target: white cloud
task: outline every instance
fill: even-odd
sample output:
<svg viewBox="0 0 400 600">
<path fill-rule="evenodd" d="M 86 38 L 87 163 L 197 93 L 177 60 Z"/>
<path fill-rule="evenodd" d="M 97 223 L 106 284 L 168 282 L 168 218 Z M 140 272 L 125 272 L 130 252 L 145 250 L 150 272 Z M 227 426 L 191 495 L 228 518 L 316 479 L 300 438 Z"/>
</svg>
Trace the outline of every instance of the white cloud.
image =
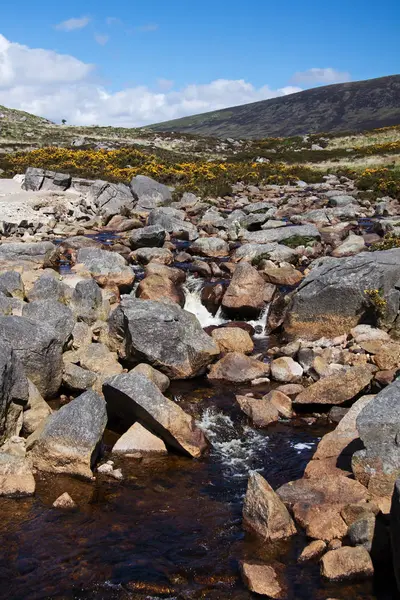
<svg viewBox="0 0 400 600">
<path fill-rule="evenodd" d="M 109 36 L 105 34 L 95 34 L 94 38 L 97 43 L 102 46 L 106 45 L 109 40 Z"/>
<path fill-rule="evenodd" d="M 159 25 L 155 23 L 149 23 L 135 28 L 136 31 L 145 33 L 157 31 L 159 29 Z"/>
<path fill-rule="evenodd" d="M 32 49 L 19 44 L 10 42 L 0 34 L 0 104 L 30 112 L 57 121 L 65 118 L 70 124 L 87 125 L 95 124 L 127 126 L 133 127 L 190 115 L 285 95 L 301 89 L 291 86 L 275 90 L 265 85 L 258 88 L 244 80 L 231 80 L 221 79 L 203 84 L 191 84 L 179 89 L 173 89 L 173 82 L 166 80 L 159 80 L 157 90 L 144 86 L 131 87 L 111 92 L 105 86 L 98 84 L 94 78 L 93 66 L 70 56 L 43 49 Z"/>
<path fill-rule="evenodd" d="M 55 25 L 55 29 L 67 32 L 84 28 L 88 25 L 91 19 L 86 16 L 78 18 L 71 18 L 60 23 Z"/>
<path fill-rule="evenodd" d="M 330 84 L 346 82 L 350 81 L 351 79 L 350 73 L 338 71 L 332 68 L 312 68 L 303 72 L 296 72 L 292 79 L 292 83 L 297 83 L 310 85 L 323 84 Z"/>
</svg>

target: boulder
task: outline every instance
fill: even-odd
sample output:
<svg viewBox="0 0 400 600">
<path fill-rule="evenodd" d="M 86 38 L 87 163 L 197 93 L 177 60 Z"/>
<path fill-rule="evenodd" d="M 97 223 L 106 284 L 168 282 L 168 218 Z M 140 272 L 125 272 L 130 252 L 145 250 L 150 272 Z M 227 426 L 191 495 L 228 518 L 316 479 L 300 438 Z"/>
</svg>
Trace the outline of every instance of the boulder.
<svg viewBox="0 0 400 600">
<path fill-rule="evenodd" d="M 325 258 L 317 261 L 316 265 L 302 282 L 293 297 L 292 305 L 284 324 L 285 330 L 289 335 L 309 339 L 317 339 L 324 336 L 333 337 L 346 333 L 364 320 L 374 318 L 377 323 L 379 315 L 385 329 L 398 329 L 400 321 L 397 320 L 400 304 L 400 248 L 385 251 L 367 252 L 347 258 Z M 374 303 L 374 294 L 380 302 L 378 308 Z"/>
<path fill-rule="evenodd" d="M 186 239 L 190 241 L 197 239 L 199 234 L 196 227 L 191 223 L 187 221 L 184 221 L 185 215 L 183 211 L 170 207 L 163 207 L 152 210 L 148 217 L 147 221 L 148 225 L 157 225 L 161 227 L 170 234 Z"/>
<path fill-rule="evenodd" d="M 145 300 L 159 301 L 163 301 L 167 300 L 175 303 L 183 307 L 185 303 L 185 296 L 181 287 L 179 287 L 168 277 L 166 277 L 162 274 L 155 273 L 148 275 L 139 283 L 136 294 L 138 298 Z"/>
<path fill-rule="evenodd" d="M 341 548 L 327 552 L 323 557 L 321 561 L 321 575 L 328 580 L 338 582 L 363 579 L 373 576 L 374 570 L 370 555 L 364 547 L 360 546 L 354 548 L 346 546 Z"/>
<path fill-rule="evenodd" d="M 64 304 L 55 300 L 50 299 L 48 300 L 36 300 L 24 305 L 22 311 L 22 316 L 39 323 L 45 323 L 54 329 L 58 341 L 63 347 L 71 335 L 75 322 L 71 309 Z"/>
<path fill-rule="evenodd" d="M 252 472 L 249 478 L 248 485 L 243 508 L 243 526 L 248 530 L 254 532 L 268 542 L 289 538 L 296 533 L 296 527 L 288 511 L 277 494 L 273 490 L 266 480 L 258 472 Z"/>
<path fill-rule="evenodd" d="M 140 248 L 134 251 L 130 255 L 130 259 L 133 261 L 143 265 L 147 265 L 153 262 L 165 265 L 171 264 L 174 260 L 174 256 L 171 251 L 167 248 Z"/>
<path fill-rule="evenodd" d="M 37 387 L 44 398 L 52 398 L 57 392 L 61 384 L 62 376 L 62 344 L 54 328 L 45 321 L 41 323 L 24 317 L 6 316 L 8 317 L 0 317 L 0 336 L 12 346 L 16 356 L 22 364 L 26 374 Z"/>
<path fill-rule="evenodd" d="M 44 266 L 51 265 L 58 257 L 58 251 L 55 245 L 50 242 L 37 242 L 31 243 L 13 242 L 11 243 L 2 243 L 0 246 L 0 265 L 3 263 L 7 264 L 12 263 L 33 263 L 33 265 Z"/>
<path fill-rule="evenodd" d="M 200 237 L 191 245 L 190 250 L 193 254 L 202 256 L 211 257 L 223 257 L 228 256 L 229 252 L 229 245 L 223 240 L 219 238 L 215 237 Z"/>
<path fill-rule="evenodd" d="M 76 320 L 85 322 L 89 325 L 93 325 L 96 321 L 107 319 L 110 309 L 109 302 L 103 298 L 102 292 L 100 288 L 94 280 L 90 278 L 78 282 L 74 289 L 70 305 Z"/>
<path fill-rule="evenodd" d="M 119 417 L 126 425 L 130 425 L 137 421 L 163 440 L 169 446 L 187 455 L 198 458 L 207 447 L 207 443 L 203 433 L 196 425 L 193 418 L 184 412 L 177 404 L 163 396 L 158 387 L 146 377 L 140 374 L 127 373 L 108 379 L 103 386 L 103 391 L 107 404 L 109 414 Z"/>
<path fill-rule="evenodd" d="M 43 398 L 36 386 L 28 379 L 29 387 L 29 395 L 28 402 L 23 413 L 23 423 L 22 430 L 23 434 L 27 436 L 33 433 L 40 425 L 52 412 L 51 408 Z"/>
<path fill-rule="evenodd" d="M 299 246 L 304 244 L 304 240 L 313 239 L 320 239 L 320 234 L 315 225 L 308 224 L 306 225 L 289 226 L 278 228 L 252 232 L 246 232 L 243 239 L 247 242 L 258 244 L 269 244 L 275 242 L 283 242 L 291 239 L 295 241 L 297 237 Z"/>
<path fill-rule="evenodd" d="M 303 373 L 303 369 L 300 364 L 295 361 L 290 357 L 285 356 L 276 359 L 272 361 L 271 366 L 271 375 L 273 379 L 279 382 L 284 383 L 294 383 L 298 382 L 302 379 Z"/>
<path fill-rule="evenodd" d="M 162 206 L 172 201 L 172 194 L 168 187 L 156 181 L 149 177 L 141 175 L 137 175 L 131 180 L 130 187 L 132 194 L 137 199 L 136 212 L 149 212 L 158 206 Z"/>
<path fill-rule="evenodd" d="M 263 267 L 261 272 L 264 276 L 267 282 L 277 285 L 288 286 L 295 286 L 301 282 L 304 277 L 303 274 L 292 265 L 289 265 L 278 267 L 267 266 L 269 267 Z"/>
<path fill-rule="evenodd" d="M 358 482 L 341 475 L 334 475 L 326 474 L 325 478 L 316 478 L 308 479 L 304 478 L 284 484 L 276 492 L 286 506 L 292 507 L 296 504 L 314 505 L 329 504 L 342 505 L 362 502 L 368 500 L 370 496 L 367 489 L 363 485 Z"/>
<path fill-rule="evenodd" d="M 341 505 L 335 505 L 323 504 L 313 506 L 301 502 L 293 506 L 293 512 L 295 520 L 305 531 L 308 538 L 329 542 L 335 539 L 341 539 L 346 536 L 348 528 L 340 513 L 341 509 Z"/>
<path fill-rule="evenodd" d="M 270 368 L 268 364 L 262 362 L 238 352 L 230 352 L 216 363 L 212 365 L 207 378 L 212 381 L 217 381 L 237 383 L 245 383 L 268 375 Z"/>
<path fill-rule="evenodd" d="M 328 376 L 321 379 L 307 388 L 294 399 L 294 404 L 326 404 L 339 405 L 353 398 L 367 387 L 373 379 L 373 371 L 368 364 L 364 366 L 354 367 L 349 368 L 346 372 Z"/>
<path fill-rule="evenodd" d="M 263 400 L 270 402 L 278 411 L 279 415 L 285 418 L 289 419 L 293 416 L 292 405 L 292 400 L 284 392 L 277 390 L 273 390 L 263 397 Z"/>
<path fill-rule="evenodd" d="M 129 187 L 121 183 L 110 183 L 106 181 L 96 180 L 91 186 L 87 195 L 88 202 L 93 204 L 97 209 L 99 214 L 103 216 L 108 220 L 115 215 L 130 213 L 135 208 L 136 200 Z"/>
<path fill-rule="evenodd" d="M 253 266 L 247 263 L 240 263 L 236 268 L 229 286 L 223 298 L 222 303 L 224 310 L 228 315 L 246 318 L 257 317 L 265 306 L 265 281 Z"/>
<path fill-rule="evenodd" d="M 111 332 L 122 344 L 121 351 L 130 363 L 142 362 L 144 357 L 154 367 L 159 369 L 171 379 L 183 379 L 193 377 L 203 372 L 205 368 L 219 352 L 217 345 L 203 330 L 200 324 L 195 316 L 176 305 L 146 300 L 140 300 L 127 296 L 123 296 L 120 305 L 112 314 L 109 321 Z"/>
<path fill-rule="evenodd" d="M 0 452 L 0 496 L 13 497 L 22 497 L 34 495 L 35 490 L 35 482 L 29 462 L 23 458 Z"/>
<path fill-rule="evenodd" d="M 58 191 L 65 191 L 70 187 L 72 178 L 71 175 L 57 172 L 30 167 L 27 168 L 25 175 L 24 181 L 22 188 L 28 191 L 37 191 L 41 190 Z"/>
<path fill-rule="evenodd" d="M 134 281 L 134 272 L 127 264 L 125 259 L 117 253 L 90 247 L 79 249 L 77 256 L 77 265 L 72 269 L 75 271 L 85 270 L 94 278 L 101 287 L 109 287 L 116 286 L 122 290 L 130 290 Z"/>
<path fill-rule="evenodd" d="M 27 447 L 29 456 L 35 468 L 40 471 L 73 475 L 85 478 L 92 479 L 92 468 L 97 457 L 107 420 L 106 403 L 100 395 L 93 391 L 87 391 L 48 417 L 38 430 L 27 439 Z"/>
<path fill-rule="evenodd" d="M 24 285 L 20 273 L 16 271 L 11 270 L 0 273 L 0 291 L 7 296 L 9 296 L 23 300 L 25 295 Z"/>
<path fill-rule="evenodd" d="M 352 459 L 352 466 L 355 477 L 365 485 L 374 494 L 378 496 L 391 496 L 395 481 L 400 475 L 400 450 L 399 446 L 400 412 L 400 380 L 396 380 L 377 394 L 363 409 L 358 416 L 356 422 L 357 429 L 365 448 L 355 453 Z"/>
<path fill-rule="evenodd" d="M 21 363 L 16 353 L 4 338 L 0 340 L 0 445 L 9 437 L 18 433 L 18 423 L 23 404 L 27 404 L 29 395 L 28 386 L 28 381 L 26 377 Z"/>
<path fill-rule="evenodd" d="M 240 564 L 240 569 L 243 582 L 250 591 L 260 595 L 263 595 L 275 600 L 286 600 L 287 596 L 287 585 L 284 578 L 285 565 L 275 562 L 268 565 L 242 561 Z"/>
<path fill-rule="evenodd" d="M 162 393 L 166 391 L 170 385 L 170 381 L 168 377 L 156 369 L 155 370 L 152 366 L 145 363 L 141 363 L 132 369 L 131 373 L 140 374 L 145 376 L 157 386 Z"/>
<path fill-rule="evenodd" d="M 62 381 L 64 386 L 70 390 L 76 392 L 82 392 L 92 387 L 95 383 L 97 379 L 97 374 L 92 371 L 83 368 L 73 363 L 66 362 L 64 366 L 63 379 Z"/>
<path fill-rule="evenodd" d="M 151 247 L 149 248 L 158 247 L 162 247 L 165 241 L 166 233 L 164 229 L 159 225 L 151 225 L 134 230 L 129 239 L 130 247 L 134 250 L 140 248 Z"/>
<path fill-rule="evenodd" d="M 238 352 L 245 354 L 250 354 L 254 349 L 254 344 L 248 332 L 238 327 L 221 327 L 212 331 L 211 336 L 218 345 L 221 353 Z"/>
<path fill-rule="evenodd" d="M 168 452 L 166 447 L 163 441 L 145 428 L 138 422 L 136 422 L 119 439 L 113 447 L 112 452 L 114 454 L 134 455 L 136 457 L 144 457 L 166 455 Z"/>
<path fill-rule="evenodd" d="M 70 288 L 57 278 L 57 274 L 53 271 L 49 272 L 45 271 L 34 283 L 31 289 L 27 293 L 26 295 L 29 302 L 40 300 L 51 300 L 63 302 L 67 301 L 71 295 Z"/>
<path fill-rule="evenodd" d="M 115 375 L 121 373 L 123 369 L 122 365 L 118 361 L 117 353 L 111 352 L 107 346 L 101 343 L 92 343 L 83 348 L 79 353 L 79 361 L 81 366 L 88 371 L 91 371 L 103 377 Z"/>
<path fill-rule="evenodd" d="M 251 420 L 254 426 L 259 427 L 265 427 L 274 422 L 278 422 L 279 414 L 278 410 L 270 401 L 263 399 L 258 399 L 247 396 L 236 396 L 236 399 L 241 409 Z"/>
</svg>

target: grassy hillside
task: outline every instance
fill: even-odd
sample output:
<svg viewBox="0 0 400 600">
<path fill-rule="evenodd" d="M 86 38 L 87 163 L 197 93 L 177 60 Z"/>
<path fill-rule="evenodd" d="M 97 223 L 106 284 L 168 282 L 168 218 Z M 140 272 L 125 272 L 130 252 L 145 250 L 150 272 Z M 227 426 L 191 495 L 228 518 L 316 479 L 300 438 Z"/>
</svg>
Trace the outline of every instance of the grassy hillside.
<svg viewBox="0 0 400 600">
<path fill-rule="evenodd" d="M 400 74 L 370 80 L 325 86 L 286 96 L 170 121 L 150 126 L 152 131 L 169 131 L 211 136 L 223 138 L 229 137 L 251 139 L 280 136 L 291 136 L 322 132 L 332 133 L 341 132 L 354 132 L 400 124 Z"/>
</svg>

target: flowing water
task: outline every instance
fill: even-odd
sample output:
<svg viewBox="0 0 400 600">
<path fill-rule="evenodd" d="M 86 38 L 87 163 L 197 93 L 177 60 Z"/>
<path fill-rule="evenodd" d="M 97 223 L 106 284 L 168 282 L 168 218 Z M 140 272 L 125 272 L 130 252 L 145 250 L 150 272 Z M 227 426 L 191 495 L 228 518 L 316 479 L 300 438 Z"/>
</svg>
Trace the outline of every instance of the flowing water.
<svg viewBox="0 0 400 600">
<path fill-rule="evenodd" d="M 20 500 L 0 499 L 0 600 L 11 600 L 247 600 L 256 599 L 241 582 L 238 566 L 241 559 L 268 560 L 275 557 L 287 565 L 288 600 L 390 600 L 398 597 L 390 570 L 377 573 L 375 579 L 366 582 L 337 585 L 325 583 L 320 577 L 318 564 L 297 565 L 297 558 L 307 541 L 302 534 L 274 548 L 243 532 L 241 514 L 249 471 L 255 470 L 263 474 L 274 488 L 301 476 L 320 438 L 328 430 L 326 425 L 309 424 L 304 420 L 282 421 L 263 430 L 252 429 L 235 401 L 235 394 L 251 392 L 251 387 L 211 386 L 204 377 L 193 381 L 174 382 L 167 394 L 195 418 L 210 442 L 210 450 L 202 459 L 194 460 L 172 454 L 161 458 L 137 459 L 117 458 L 114 465 L 123 471 L 124 479 L 118 482 L 99 475 L 93 483 L 79 481 L 70 477 L 37 475 L 36 497 Z M 220 310 L 214 317 L 202 306 L 200 298 L 202 281 L 190 277 L 187 284 L 185 309 L 195 314 L 203 326 L 223 324 L 227 321 Z M 80 507 L 75 511 L 61 512 L 52 508 L 53 501 L 66 490 Z M 256 331 L 256 339 L 265 349 L 268 343 L 265 312 L 252 324 Z M 104 458 L 117 438 L 113 432 L 106 432 Z"/>
</svg>

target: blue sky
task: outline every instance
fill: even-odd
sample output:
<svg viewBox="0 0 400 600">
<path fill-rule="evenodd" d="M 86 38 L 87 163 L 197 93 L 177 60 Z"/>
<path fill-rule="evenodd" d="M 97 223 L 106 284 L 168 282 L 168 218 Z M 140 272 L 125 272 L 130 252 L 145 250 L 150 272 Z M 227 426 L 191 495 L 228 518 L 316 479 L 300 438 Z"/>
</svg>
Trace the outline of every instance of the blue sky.
<svg viewBox="0 0 400 600">
<path fill-rule="evenodd" d="M 236 0 L 204 0 L 195 3 L 183 0 L 148 0 L 144 2 L 122 0 L 118 3 L 70 0 L 64 4 L 47 1 L 20 0 L 2 6 L 0 30 L 0 103 L 32 111 L 57 120 L 66 117 L 70 122 L 136 125 L 279 95 L 315 86 L 347 80 L 366 79 L 400 72 L 399 26 L 400 22 L 400 3 L 394 0 L 370 1 L 352 0 L 321 3 L 291 0 L 284 2 L 254 0 L 248 3 Z"/>
</svg>

